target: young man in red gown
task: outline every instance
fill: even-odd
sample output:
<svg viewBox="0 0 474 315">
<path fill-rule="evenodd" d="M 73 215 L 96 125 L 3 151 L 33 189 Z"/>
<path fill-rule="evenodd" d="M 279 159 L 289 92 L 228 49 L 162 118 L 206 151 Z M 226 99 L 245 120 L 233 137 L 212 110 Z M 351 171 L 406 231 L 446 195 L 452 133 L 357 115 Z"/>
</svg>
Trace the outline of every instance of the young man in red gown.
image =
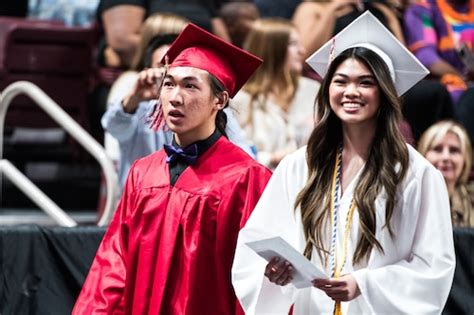
<svg viewBox="0 0 474 315">
<path fill-rule="evenodd" d="M 166 125 L 175 133 L 172 145 L 135 162 L 129 173 L 120 203 L 99 248 L 72 314 L 229 314 L 240 313 L 240 308 L 231 285 L 231 267 L 238 233 L 256 204 L 271 174 L 267 169 L 256 162 L 224 136 L 225 120 L 221 111 L 260 64 L 260 59 L 223 41 L 191 24 L 180 35 L 167 52 L 163 63 L 168 63 L 160 93 L 162 116 Z M 163 70 L 149 69 L 141 73 L 139 82 L 136 87 L 144 98 L 156 93 L 156 81 L 161 77 Z"/>
</svg>

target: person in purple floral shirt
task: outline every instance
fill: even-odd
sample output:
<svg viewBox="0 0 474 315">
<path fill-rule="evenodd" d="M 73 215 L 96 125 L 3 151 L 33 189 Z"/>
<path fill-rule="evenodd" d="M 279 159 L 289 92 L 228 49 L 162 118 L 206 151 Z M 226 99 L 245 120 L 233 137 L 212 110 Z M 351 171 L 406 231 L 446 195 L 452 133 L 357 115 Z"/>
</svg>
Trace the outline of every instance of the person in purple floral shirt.
<svg viewBox="0 0 474 315">
<path fill-rule="evenodd" d="M 468 130 L 472 141 L 474 137 L 474 86 L 471 82 L 474 78 L 474 61 L 473 57 L 474 37 L 474 2 L 470 0 L 418 0 L 406 9 L 404 17 L 404 25 L 405 37 L 408 47 L 416 56 L 430 71 L 432 76 L 440 80 L 447 88 L 455 104 L 455 116 Z"/>
</svg>

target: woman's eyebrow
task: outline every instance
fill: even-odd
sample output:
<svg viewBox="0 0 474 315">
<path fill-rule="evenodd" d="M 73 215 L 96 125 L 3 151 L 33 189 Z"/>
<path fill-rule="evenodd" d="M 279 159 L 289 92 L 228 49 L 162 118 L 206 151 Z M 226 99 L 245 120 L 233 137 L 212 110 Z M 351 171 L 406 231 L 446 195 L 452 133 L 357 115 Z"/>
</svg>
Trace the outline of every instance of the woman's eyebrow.
<svg viewBox="0 0 474 315">
<path fill-rule="evenodd" d="M 365 79 L 367 78 L 374 79 L 374 75 L 370 74 L 364 74 L 357 77 L 360 79 Z M 333 77 L 336 76 L 340 76 L 345 78 L 349 78 L 350 76 L 346 74 L 342 73 L 335 73 Z"/>
</svg>

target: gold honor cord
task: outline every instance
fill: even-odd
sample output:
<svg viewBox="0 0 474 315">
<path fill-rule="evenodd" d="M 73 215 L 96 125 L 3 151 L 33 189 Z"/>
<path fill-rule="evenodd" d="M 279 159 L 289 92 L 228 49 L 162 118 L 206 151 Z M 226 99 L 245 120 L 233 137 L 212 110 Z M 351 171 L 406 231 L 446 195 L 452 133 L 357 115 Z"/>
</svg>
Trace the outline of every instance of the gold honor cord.
<svg viewBox="0 0 474 315">
<path fill-rule="evenodd" d="M 346 261 L 347 247 L 347 243 L 349 236 L 352 219 L 355 208 L 355 204 L 353 199 L 352 199 L 346 221 L 343 242 L 343 247 L 341 261 L 338 265 L 337 252 L 337 246 L 334 246 L 332 254 L 334 258 L 334 264 L 333 277 L 336 278 L 340 277 L 343 268 Z M 334 231 L 337 230 L 337 216 L 333 215 L 336 213 L 335 204 L 335 200 L 337 199 L 341 176 L 342 150 L 340 150 L 336 157 L 336 161 L 334 169 L 332 185 L 332 193 L 333 197 L 330 204 L 331 206 L 331 221 Z M 343 315 L 340 301 L 336 301 L 333 312 L 334 315 Z M 332 242 L 336 242 L 337 233 L 333 233 L 332 238 L 333 236 Z"/>
</svg>

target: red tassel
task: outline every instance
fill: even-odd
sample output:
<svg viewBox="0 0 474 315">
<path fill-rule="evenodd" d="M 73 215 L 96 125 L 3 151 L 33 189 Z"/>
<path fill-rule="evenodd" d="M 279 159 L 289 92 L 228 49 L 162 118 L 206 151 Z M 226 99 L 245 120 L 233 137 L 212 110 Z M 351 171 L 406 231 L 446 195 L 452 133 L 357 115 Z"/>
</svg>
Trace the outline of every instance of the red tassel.
<svg viewBox="0 0 474 315">
<path fill-rule="evenodd" d="M 153 110 L 147 118 L 147 123 L 149 127 L 153 130 L 157 131 L 161 129 L 164 125 L 164 116 L 161 101 L 159 100 L 158 99 L 157 104 L 154 105 Z"/>
</svg>

